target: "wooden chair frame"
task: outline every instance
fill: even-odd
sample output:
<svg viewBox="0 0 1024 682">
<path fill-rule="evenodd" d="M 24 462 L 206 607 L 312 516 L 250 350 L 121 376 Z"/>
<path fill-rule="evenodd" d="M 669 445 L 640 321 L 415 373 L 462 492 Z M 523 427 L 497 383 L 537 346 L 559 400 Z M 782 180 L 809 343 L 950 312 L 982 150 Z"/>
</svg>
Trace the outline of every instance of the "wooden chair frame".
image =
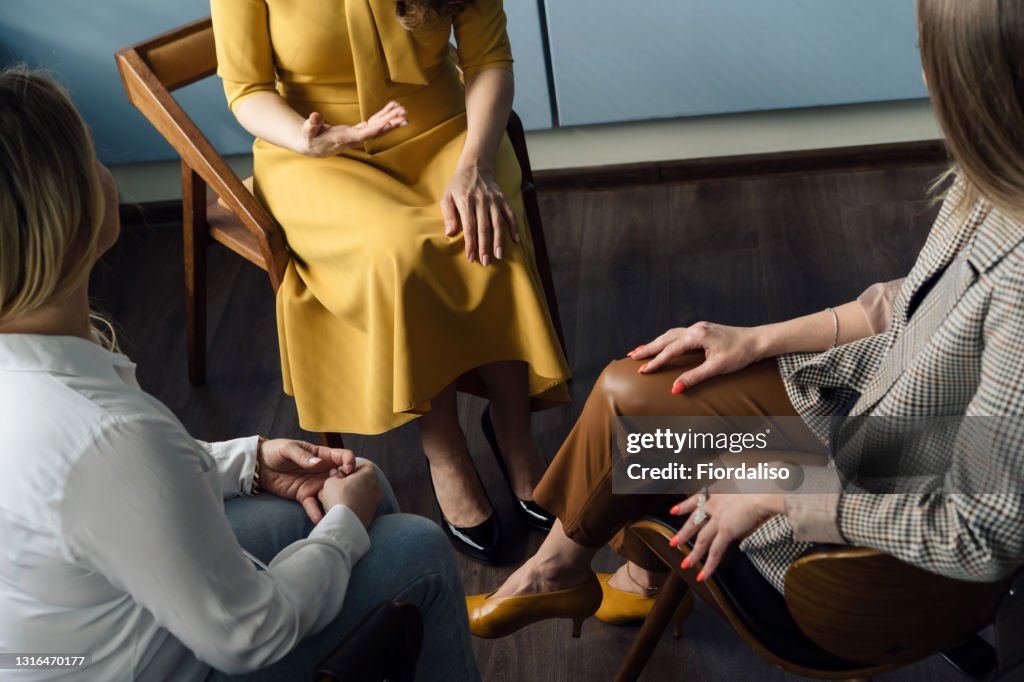
<svg viewBox="0 0 1024 682">
<path fill-rule="evenodd" d="M 1008 608 L 1014 593 L 1007 581 L 995 583 L 967 583 L 928 573 L 875 550 L 843 547 L 810 554 L 797 560 L 787 572 L 784 599 L 793 619 L 810 640 L 839 659 L 867 662 L 845 670 L 818 670 L 780 657 L 763 644 L 739 617 L 713 577 L 705 582 L 696 582 L 697 569 L 683 570 L 679 565 L 690 548 L 672 548 L 667 544 L 675 531 L 657 520 L 641 520 L 626 528 L 627 543 L 658 558 L 672 571 L 614 679 L 618 682 L 632 682 L 638 678 L 687 589 L 693 591 L 720 614 L 757 653 L 771 663 L 797 675 L 820 679 L 862 680 L 940 652 L 961 670 L 969 668 L 947 654 L 966 643 L 983 645 L 976 633 L 1014 608 L 1015 628 L 1024 624 L 1020 597 Z M 1018 664 L 1024 657 L 1024 647 L 1019 647 L 1005 664 Z M 975 664 L 975 675 L 992 677 L 995 673 Z M 955 605 L 949 602 L 952 593 L 957 595 Z"/>
<path fill-rule="evenodd" d="M 233 171 L 171 94 L 175 90 L 216 74 L 217 67 L 212 20 L 208 16 L 116 52 L 115 59 L 129 100 L 180 155 L 182 167 L 183 237 L 186 305 L 186 336 L 189 381 L 196 386 L 206 382 L 206 295 L 207 247 L 211 238 L 267 272 L 274 291 L 280 286 L 290 258 L 283 231 L 245 184 Z M 533 237 L 536 259 L 551 316 L 561 345 L 565 347 L 537 197 L 523 127 L 519 118 L 513 111 L 506 128 L 522 170 L 524 202 Z M 323 441 L 340 446 L 340 436 L 325 433 Z"/>
</svg>

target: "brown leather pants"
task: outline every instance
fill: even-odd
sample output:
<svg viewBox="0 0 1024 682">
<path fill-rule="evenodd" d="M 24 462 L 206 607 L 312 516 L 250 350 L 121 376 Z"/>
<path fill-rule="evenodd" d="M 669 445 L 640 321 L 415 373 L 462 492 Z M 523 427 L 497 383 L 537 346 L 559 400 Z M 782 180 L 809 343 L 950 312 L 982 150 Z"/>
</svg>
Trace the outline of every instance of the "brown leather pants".
<svg viewBox="0 0 1024 682">
<path fill-rule="evenodd" d="M 613 446 L 612 430 L 615 417 L 623 416 L 796 416 L 795 410 L 787 396 L 775 359 L 758 362 L 738 372 L 713 378 L 679 395 L 671 394 L 672 383 L 681 373 L 703 362 L 704 353 L 687 353 L 652 375 L 637 375 L 640 362 L 629 359 L 614 361 L 606 367 L 588 398 L 582 414 L 534 492 L 536 501 L 560 519 L 566 535 L 581 546 L 597 548 L 609 543 L 615 551 L 648 570 L 661 571 L 665 566 L 654 562 L 653 555 L 633 550 L 624 541 L 622 530 L 627 523 L 645 515 L 664 511 L 680 498 L 654 494 L 618 495 L 612 493 L 612 471 L 621 456 Z M 786 420 L 793 425 L 785 435 L 787 446 L 796 451 L 820 448 L 820 443 L 811 431 L 795 420 Z"/>
</svg>

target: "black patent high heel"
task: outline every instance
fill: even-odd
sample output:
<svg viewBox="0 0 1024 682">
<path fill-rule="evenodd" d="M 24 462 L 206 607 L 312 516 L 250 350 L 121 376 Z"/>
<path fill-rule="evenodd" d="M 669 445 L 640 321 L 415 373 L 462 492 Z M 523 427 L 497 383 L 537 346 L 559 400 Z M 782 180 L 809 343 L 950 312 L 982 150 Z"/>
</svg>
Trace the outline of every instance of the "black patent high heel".
<svg viewBox="0 0 1024 682">
<path fill-rule="evenodd" d="M 521 500 L 516 496 L 507 467 L 499 447 L 490 414 L 489 404 L 484 410 L 481 419 L 481 424 L 484 434 L 512 495 L 516 502 L 516 511 L 522 521 L 527 525 L 545 532 L 550 531 L 555 520 L 554 516 L 532 501 Z"/>
<path fill-rule="evenodd" d="M 430 468 L 429 458 L 427 461 L 428 475 L 431 485 L 431 489 L 441 517 L 441 527 L 452 543 L 455 548 L 470 558 L 485 564 L 494 565 L 498 563 L 500 555 L 500 522 L 497 513 L 485 491 L 485 495 L 492 509 L 491 515 L 481 524 L 471 527 L 463 527 L 452 524 L 445 516 L 437 497 Z"/>
</svg>

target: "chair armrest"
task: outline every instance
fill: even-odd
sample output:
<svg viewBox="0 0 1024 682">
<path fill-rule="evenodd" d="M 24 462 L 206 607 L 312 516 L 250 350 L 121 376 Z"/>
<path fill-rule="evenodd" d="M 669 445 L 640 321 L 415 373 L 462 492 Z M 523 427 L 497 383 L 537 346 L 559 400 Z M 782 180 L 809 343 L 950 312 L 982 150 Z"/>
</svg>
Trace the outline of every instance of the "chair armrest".
<svg viewBox="0 0 1024 682">
<path fill-rule="evenodd" d="M 384 602 L 370 612 L 317 667 L 314 679 L 323 682 L 380 682 L 385 679 L 394 682 L 413 682 L 423 637 L 423 625 L 422 614 L 416 606 L 399 602 Z"/>
</svg>

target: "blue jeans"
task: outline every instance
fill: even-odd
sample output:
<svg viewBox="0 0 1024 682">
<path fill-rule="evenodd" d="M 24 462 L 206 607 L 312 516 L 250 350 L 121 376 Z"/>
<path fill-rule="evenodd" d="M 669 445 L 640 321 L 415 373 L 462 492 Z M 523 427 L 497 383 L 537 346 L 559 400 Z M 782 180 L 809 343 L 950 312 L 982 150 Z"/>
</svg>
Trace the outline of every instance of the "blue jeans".
<svg viewBox="0 0 1024 682">
<path fill-rule="evenodd" d="M 476 681 L 480 679 L 470 645 L 464 594 L 448 541 L 437 526 L 423 517 L 399 513 L 398 504 L 386 479 L 380 474 L 380 484 L 384 495 L 369 531 L 371 547 L 367 554 L 355 565 L 340 615 L 320 632 L 305 639 L 280 661 L 258 672 L 232 676 L 213 670 L 208 679 L 216 681 L 237 680 L 256 682 L 310 680 L 316 666 L 367 613 L 382 602 L 396 600 L 416 605 L 423 612 L 424 638 L 417 669 L 416 680 L 446 682 Z M 289 544 L 308 535 L 313 526 L 299 503 L 265 494 L 228 500 L 225 505 L 227 516 L 241 545 L 263 562 L 269 563 L 277 553 Z"/>
</svg>

